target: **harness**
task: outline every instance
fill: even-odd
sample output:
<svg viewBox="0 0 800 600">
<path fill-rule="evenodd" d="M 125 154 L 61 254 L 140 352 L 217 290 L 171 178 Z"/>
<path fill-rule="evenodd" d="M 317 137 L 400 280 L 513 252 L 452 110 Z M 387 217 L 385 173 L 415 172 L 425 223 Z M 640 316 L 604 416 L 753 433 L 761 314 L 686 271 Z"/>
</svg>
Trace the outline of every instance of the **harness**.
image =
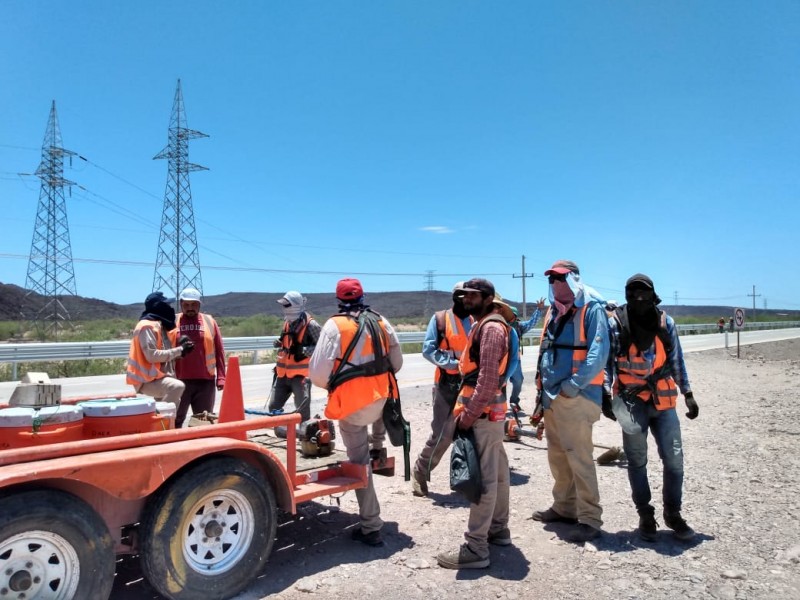
<svg viewBox="0 0 800 600">
<path fill-rule="evenodd" d="M 379 314 L 368 308 L 355 314 L 349 314 L 341 315 L 358 322 L 358 328 L 351 341 L 344 351 L 338 366 L 331 374 L 328 381 L 328 387 L 329 393 L 334 391 L 340 385 L 355 378 L 371 376 L 392 372 L 391 365 L 385 351 L 388 346 L 388 341 L 384 330 L 378 322 Z M 365 330 L 373 341 L 373 360 L 360 364 L 351 363 L 350 358 Z"/>
</svg>

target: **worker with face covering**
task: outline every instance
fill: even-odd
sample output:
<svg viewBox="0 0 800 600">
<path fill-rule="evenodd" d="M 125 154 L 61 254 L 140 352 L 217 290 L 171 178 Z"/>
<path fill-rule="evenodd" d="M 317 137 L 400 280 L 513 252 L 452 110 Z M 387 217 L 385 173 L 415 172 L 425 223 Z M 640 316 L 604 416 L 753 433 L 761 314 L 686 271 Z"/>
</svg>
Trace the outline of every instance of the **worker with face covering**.
<svg viewBox="0 0 800 600">
<path fill-rule="evenodd" d="M 311 388 L 308 367 L 310 357 L 313 353 L 320 335 L 321 326 L 306 310 L 306 298 L 296 291 L 290 291 L 276 301 L 281 305 L 284 318 L 283 330 L 275 345 L 278 351 L 272 390 L 268 406 L 269 410 L 276 414 L 282 413 L 284 406 L 290 395 L 294 397 L 295 411 L 300 413 L 302 421 L 310 420 Z"/>
<path fill-rule="evenodd" d="M 173 403 L 177 408 L 185 388 L 184 383 L 175 377 L 175 361 L 193 350 L 195 345 L 185 335 L 177 340 L 176 313 L 171 304 L 174 300 L 167 299 L 161 291 L 150 293 L 145 300 L 145 308 L 135 328 L 131 342 L 126 370 L 126 382 L 134 387 L 136 392 L 154 397 L 155 399 Z"/>
<path fill-rule="evenodd" d="M 593 450 L 593 424 L 600 418 L 605 367 L 609 350 L 608 321 L 603 302 L 595 291 L 583 284 L 578 266 L 570 260 L 558 260 L 544 273 L 548 278 L 551 305 L 546 313 L 541 337 L 539 375 L 536 387 L 540 388 L 546 426 L 548 460 L 554 480 L 552 506 L 546 509 L 534 511 L 532 519 L 546 523 L 561 522 L 576 525 L 567 534 L 567 539 L 578 543 L 588 541 L 601 535 L 602 516 Z"/>
<path fill-rule="evenodd" d="M 606 389 L 604 393 L 603 412 L 608 418 L 618 421 L 623 430 L 623 445 L 628 464 L 628 475 L 633 500 L 639 515 L 639 536 L 646 541 L 656 541 L 658 532 L 647 472 L 648 448 L 648 431 L 652 431 L 663 466 L 663 517 L 665 525 L 672 529 L 675 537 L 684 541 L 692 540 L 695 533 L 682 517 L 683 450 L 680 424 L 676 409 L 678 390 L 683 393 L 689 420 L 698 417 L 699 408 L 691 390 L 680 342 L 673 319 L 657 307 L 661 302 L 648 275 L 636 274 L 627 280 L 625 290 L 627 303 L 615 309 L 611 323 L 611 353 L 606 374 Z M 613 398 L 608 387 L 613 389 Z"/>
</svg>

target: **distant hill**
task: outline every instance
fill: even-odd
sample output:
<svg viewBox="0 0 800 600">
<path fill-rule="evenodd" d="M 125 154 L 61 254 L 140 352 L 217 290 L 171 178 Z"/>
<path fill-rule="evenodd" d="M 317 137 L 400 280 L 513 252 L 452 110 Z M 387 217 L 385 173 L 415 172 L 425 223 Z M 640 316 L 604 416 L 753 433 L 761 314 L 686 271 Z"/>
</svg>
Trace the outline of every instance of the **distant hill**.
<svg viewBox="0 0 800 600">
<path fill-rule="evenodd" d="M 409 318 L 421 318 L 434 311 L 450 305 L 450 292 L 434 291 L 412 291 L 408 292 L 387 292 L 367 293 L 367 303 L 390 319 Z M 230 292 L 225 294 L 205 297 L 203 304 L 203 310 L 216 316 L 235 316 L 244 317 L 258 314 L 281 315 L 280 307 L 276 302 L 284 293 Z M 73 320 L 88 320 L 114 318 L 136 319 L 143 311 L 143 303 L 121 305 L 93 298 L 66 296 L 62 302 Z M 27 318 L 36 313 L 45 303 L 45 299 L 37 294 L 26 295 L 26 290 L 15 285 L 0 283 L 0 321 L 12 321 Z M 734 306 L 713 306 L 661 305 L 671 316 L 692 316 L 714 322 L 721 316 L 728 317 L 732 315 Z M 307 294 L 309 311 L 317 316 L 326 317 L 337 311 L 334 294 Z M 757 314 L 788 314 L 800 320 L 800 311 L 772 310 L 759 310 Z M 508 300 L 510 304 L 521 310 L 521 303 Z M 533 305 L 528 303 L 527 315 L 532 313 Z"/>
</svg>

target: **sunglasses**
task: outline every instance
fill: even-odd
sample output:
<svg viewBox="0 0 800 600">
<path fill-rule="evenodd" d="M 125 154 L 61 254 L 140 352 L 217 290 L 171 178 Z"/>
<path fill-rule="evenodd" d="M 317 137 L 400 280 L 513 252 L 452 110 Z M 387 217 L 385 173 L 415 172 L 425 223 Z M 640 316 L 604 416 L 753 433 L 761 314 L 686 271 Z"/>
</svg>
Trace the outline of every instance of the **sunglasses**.
<svg viewBox="0 0 800 600">
<path fill-rule="evenodd" d="M 558 281 L 562 282 L 566 280 L 566 274 L 552 274 L 548 276 L 548 281 L 551 285 L 552 284 L 557 281 Z"/>
</svg>

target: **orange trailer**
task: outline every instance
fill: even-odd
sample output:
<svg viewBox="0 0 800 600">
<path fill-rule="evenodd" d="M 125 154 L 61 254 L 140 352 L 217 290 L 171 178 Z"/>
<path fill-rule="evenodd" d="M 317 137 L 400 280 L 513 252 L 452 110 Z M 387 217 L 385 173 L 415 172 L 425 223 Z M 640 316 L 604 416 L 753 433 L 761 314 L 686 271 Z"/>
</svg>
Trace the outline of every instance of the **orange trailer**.
<svg viewBox="0 0 800 600">
<path fill-rule="evenodd" d="M 238 361 L 231 357 L 218 423 L 214 425 L 66 442 L 0 451 L 0 593 L 2 598 L 72 600 L 107 599 L 112 589 L 117 554 L 139 554 L 144 575 L 157 591 L 170 599 L 224 599 L 237 595 L 263 570 L 276 536 L 277 508 L 294 515 L 298 504 L 316 498 L 367 486 L 367 467 L 339 460 L 308 471 L 298 471 L 295 429 L 301 418 L 296 414 L 245 419 Z M 276 450 L 249 439 L 248 433 L 281 425 L 286 426 L 285 456 L 281 461 Z"/>
</svg>

